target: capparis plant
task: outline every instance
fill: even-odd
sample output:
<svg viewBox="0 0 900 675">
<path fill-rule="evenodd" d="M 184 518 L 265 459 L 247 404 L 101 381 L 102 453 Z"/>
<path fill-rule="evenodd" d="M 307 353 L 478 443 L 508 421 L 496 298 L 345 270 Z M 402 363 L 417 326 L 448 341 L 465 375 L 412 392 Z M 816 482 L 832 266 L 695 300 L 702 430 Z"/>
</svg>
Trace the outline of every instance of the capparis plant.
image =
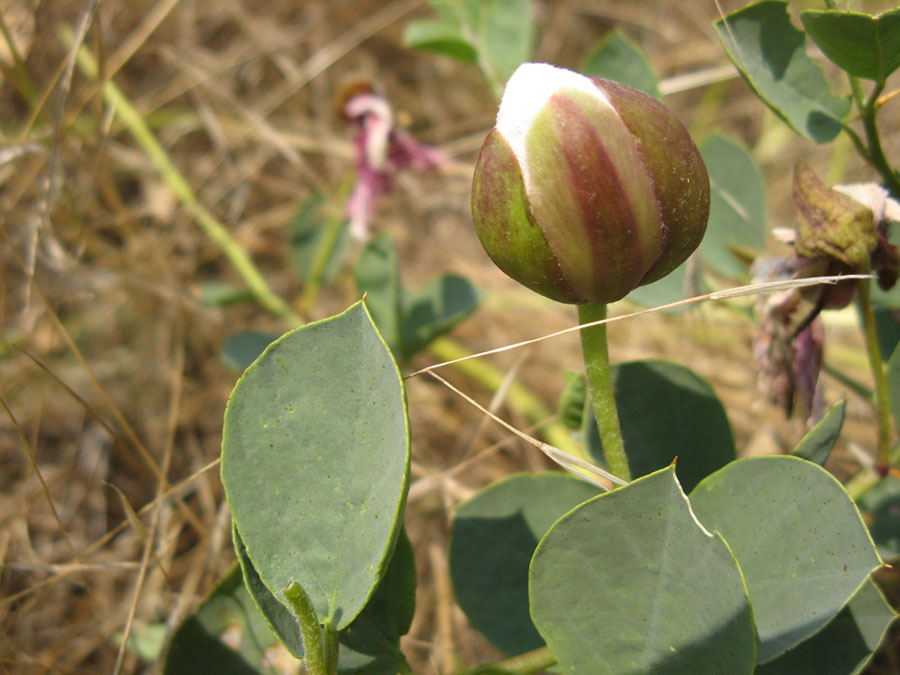
<svg viewBox="0 0 900 675">
<path fill-rule="evenodd" d="M 562 409 L 583 440 L 580 457 L 541 447 L 571 471 L 517 474 L 489 486 L 456 509 L 450 546 L 450 572 L 459 605 L 476 628 L 507 658 L 466 673 L 526 673 L 555 668 L 567 673 L 853 673 L 864 668 L 895 615 L 870 576 L 884 563 L 852 496 L 823 466 L 840 433 L 847 400 L 822 410 L 791 456 L 739 458 L 724 409 L 711 387 L 685 366 L 663 361 L 609 363 L 604 320 L 607 305 L 677 270 L 701 244 L 712 203 L 716 228 L 716 186 L 710 184 L 703 151 L 664 105 L 643 90 L 541 64 L 524 64 L 511 74 L 496 122 L 477 159 L 472 195 L 473 222 L 487 253 L 502 270 L 532 290 L 578 307 L 587 381 L 571 375 Z M 167 660 L 167 672 L 267 672 L 271 647 L 278 641 L 312 673 L 411 673 L 400 644 L 414 613 L 415 568 L 402 523 L 409 477 L 409 427 L 397 335 L 403 335 L 404 302 L 391 302 L 392 339 L 365 299 L 335 316 L 297 328 L 272 342 L 242 375 L 228 401 L 223 436 L 222 477 L 233 519 L 237 566 L 175 636 Z M 800 168 L 795 199 L 794 257 L 777 268 L 779 276 L 876 271 L 883 286 L 890 286 L 894 261 L 890 229 L 898 180 L 880 145 L 876 115 L 887 77 L 900 66 L 900 9 L 877 16 L 828 9 L 803 13 L 804 30 L 851 79 L 851 98 L 833 94 L 787 17 L 786 3 L 766 1 L 727 16 L 716 26 L 727 51 L 760 98 L 801 135 L 820 143 L 846 132 L 885 184 L 880 209 L 857 190 L 833 191 Z M 822 309 L 858 294 L 878 391 L 871 396 L 879 411 L 879 461 L 890 470 L 890 381 L 897 381 L 900 356 L 881 363 L 868 277 L 804 296 L 790 294 L 765 307 L 780 366 L 794 393 L 800 386 L 801 336 Z M 494 81 L 505 73 L 503 55 L 481 49 L 498 17 L 527 2 L 431 2 L 437 18 L 410 31 L 427 48 L 474 62 Z M 234 624 L 247 636 L 238 649 L 224 647 L 216 635 Z M 856 104 L 865 132 L 857 136 L 849 122 L 851 104 Z M 373 255 L 390 252 L 383 239 L 367 249 Z M 621 39 L 603 47 L 628 51 Z M 531 45 L 530 27 L 516 45 Z"/>
</svg>

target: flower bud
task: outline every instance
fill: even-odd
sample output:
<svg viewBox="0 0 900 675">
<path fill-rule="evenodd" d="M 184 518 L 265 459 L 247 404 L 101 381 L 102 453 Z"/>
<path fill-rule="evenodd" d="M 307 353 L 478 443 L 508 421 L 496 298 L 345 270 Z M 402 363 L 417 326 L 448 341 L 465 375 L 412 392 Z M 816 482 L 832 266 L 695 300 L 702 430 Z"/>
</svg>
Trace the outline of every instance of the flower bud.
<svg viewBox="0 0 900 675">
<path fill-rule="evenodd" d="M 545 64 L 524 64 L 511 76 L 501 103 L 496 125 L 484 141 L 475 168 L 472 199 L 473 218 L 481 244 L 500 269 L 529 288 L 555 300 L 570 303 L 607 303 L 618 300 L 640 285 L 656 281 L 674 270 L 697 248 L 705 232 L 709 209 L 709 180 L 703 161 L 688 132 L 665 106 L 644 93 L 612 81 L 590 78 Z"/>
</svg>

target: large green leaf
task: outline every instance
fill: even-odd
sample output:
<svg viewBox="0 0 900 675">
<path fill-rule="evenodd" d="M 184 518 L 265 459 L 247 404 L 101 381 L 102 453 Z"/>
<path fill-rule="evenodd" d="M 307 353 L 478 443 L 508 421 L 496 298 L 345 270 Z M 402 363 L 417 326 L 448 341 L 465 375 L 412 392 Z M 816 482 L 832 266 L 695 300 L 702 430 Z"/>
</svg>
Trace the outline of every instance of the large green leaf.
<svg viewBox="0 0 900 675">
<path fill-rule="evenodd" d="M 790 456 L 744 458 L 734 462 L 702 481 L 690 495 L 695 514 L 705 526 L 722 534 L 739 562 L 747 583 L 759 639 L 759 663 L 774 659 L 818 632 L 836 616 L 874 569 L 881 563 L 868 532 L 852 500 L 837 480 L 816 464 Z"/>
<path fill-rule="evenodd" d="M 644 51 L 620 30 L 615 28 L 592 49 L 582 62 L 579 71 L 585 75 L 613 80 L 642 91 L 656 98 L 660 98 L 658 77 Z"/>
<path fill-rule="evenodd" d="M 733 675 L 752 672 L 755 661 L 755 641 L 751 611 L 739 568 L 724 540 L 704 530 L 692 514 L 671 466 L 584 503 L 558 520 L 542 539 L 534 555 L 528 578 L 533 621 L 565 673 L 617 674 L 622 673 L 719 673 Z"/>
<path fill-rule="evenodd" d="M 449 554 L 451 577 L 459 604 L 471 622 L 498 649 L 508 655 L 515 655 L 543 646 L 543 641 L 531 621 L 528 602 L 528 568 L 537 543 L 556 519 L 579 504 L 598 494 L 598 489 L 573 476 L 548 472 L 536 475 L 520 474 L 491 485 L 457 508 L 454 515 Z"/>
<path fill-rule="evenodd" d="M 409 440 L 404 389 L 395 363 L 374 325 L 364 304 L 359 302 L 340 315 L 296 329 L 273 343 L 241 377 L 226 407 L 221 471 L 229 506 L 248 558 L 266 587 L 282 603 L 284 589 L 292 579 L 305 589 L 321 622 L 338 629 L 350 624 L 367 602 L 382 577 L 397 536 L 408 480 Z"/>
<path fill-rule="evenodd" d="M 274 675 L 279 672 L 273 663 L 271 650 L 277 647 L 278 641 L 255 607 L 243 584 L 240 568 L 235 564 L 228 573 L 215 587 L 193 615 L 188 617 L 174 633 L 167 652 L 164 669 L 165 675 L 195 675 L 199 673 L 215 673 L 219 675 Z"/>
<path fill-rule="evenodd" d="M 825 10 L 806 10 L 801 13 L 801 20 L 807 33 L 827 57 L 851 75 L 882 82 L 900 66 L 900 7 L 875 16 L 860 12 Z"/>
<path fill-rule="evenodd" d="M 798 133 L 810 140 L 821 143 L 832 140 L 842 129 L 842 123 L 851 108 L 849 98 L 833 95 L 820 67 L 812 61 L 806 53 L 805 34 L 792 25 L 787 9 L 788 3 L 780 0 L 764 0 L 741 9 L 716 22 L 715 27 L 728 55 L 761 100 Z"/>
<path fill-rule="evenodd" d="M 700 248 L 703 261 L 717 273 L 727 278 L 742 280 L 748 277 L 747 266 L 734 254 L 738 251 L 762 252 L 764 248 L 767 217 L 766 213 L 765 190 L 760 170 L 750 153 L 737 142 L 719 133 L 714 133 L 704 139 L 699 147 L 710 176 L 711 198 L 709 224 Z"/>
<path fill-rule="evenodd" d="M 803 437 L 792 454 L 824 467 L 831 452 L 840 435 L 845 416 L 847 399 L 843 398 L 836 402 L 820 421 Z"/>
<path fill-rule="evenodd" d="M 454 274 L 442 274 L 430 280 L 409 299 L 403 313 L 400 345 L 403 361 L 408 360 L 438 337 L 447 333 L 471 314 L 477 307 L 481 300 L 481 294 L 475 286 L 464 277 Z"/>
<path fill-rule="evenodd" d="M 677 475 L 685 490 L 690 490 L 703 478 L 736 458 L 735 444 L 726 413 L 714 390 L 690 369 L 675 363 L 657 360 L 647 360 L 623 363 L 613 367 L 613 382 L 622 433 L 632 476 L 646 475 L 676 461 Z M 592 409 L 585 427 L 588 452 L 605 466 L 600 439 Z"/>
<path fill-rule="evenodd" d="M 772 661 L 757 668 L 756 675 L 796 675 L 800 673 L 814 673 L 818 675 L 855 675 L 861 672 L 871 658 L 896 615 L 874 582 L 868 579 L 839 614 L 822 630 L 798 646 Z"/>
</svg>

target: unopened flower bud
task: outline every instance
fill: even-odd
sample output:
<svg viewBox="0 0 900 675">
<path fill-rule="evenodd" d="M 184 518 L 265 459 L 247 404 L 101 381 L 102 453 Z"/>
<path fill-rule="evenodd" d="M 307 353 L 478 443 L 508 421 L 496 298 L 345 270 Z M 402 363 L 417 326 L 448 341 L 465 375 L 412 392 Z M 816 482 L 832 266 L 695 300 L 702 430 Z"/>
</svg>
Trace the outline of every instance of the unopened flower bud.
<svg viewBox="0 0 900 675">
<path fill-rule="evenodd" d="M 545 64 L 523 64 L 508 81 L 495 126 L 484 141 L 475 169 L 472 200 L 473 220 L 484 249 L 501 270 L 529 288 L 555 300 L 571 303 L 609 303 L 622 298 L 636 287 L 658 280 L 675 269 L 697 248 L 705 232 L 709 209 L 709 180 L 703 161 L 688 132 L 665 106 L 644 93 L 612 81 L 590 78 Z"/>
</svg>

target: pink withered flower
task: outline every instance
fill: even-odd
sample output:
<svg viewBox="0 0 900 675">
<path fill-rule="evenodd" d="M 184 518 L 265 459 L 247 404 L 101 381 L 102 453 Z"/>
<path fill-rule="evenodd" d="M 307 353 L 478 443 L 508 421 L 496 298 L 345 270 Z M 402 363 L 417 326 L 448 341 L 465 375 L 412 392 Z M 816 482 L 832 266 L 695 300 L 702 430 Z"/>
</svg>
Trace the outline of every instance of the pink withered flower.
<svg viewBox="0 0 900 675">
<path fill-rule="evenodd" d="M 346 89 L 339 105 L 339 113 L 355 127 L 355 145 L 356 183 L 346 205 L 346 214 L 350 221 L 350 231 L 353 237 L 363 242 L 370 239 L 376 199 L 392 190 L 394 173 L 405 168 L 422 171 L 436 168 L 448 160 L 440 150 L 418 143 L 409 133 L 396 125 L 394 115 L 390 103 L 367 83 L 355 83 Z"/>
<path fill-rule="evenodd" d="M 900 220 L 900 205 L 882 188 L 875 184 L 860 184 L 826 187 L 805 164 L 798 163 L 794 175 L 794 229 L 778 229 L 772 233 L 794 250 L 791 258 L 757 263 L 754 275 L 755 282 L 828 275 L 875 272 L 879 286 L 886 290 L 895 284 L 900 273 L 900 249 L 888 241 L 888 222 Z M 762 298 L 759 303 L 760 328 L 754 339 L 754 351 L 760 373 L 760 383 L 770 399 L 784 408 L 788 414 L 796 412 L 806 417 L 809 424 L 814 423 L 824 410 L 818 378 L 821 366 L 824 334 L 818 314 L 824 309 L 845 307 L 852 301 L 856 288 L 855 280 L 832 285 L 797 288 Z"/>
</svg>

